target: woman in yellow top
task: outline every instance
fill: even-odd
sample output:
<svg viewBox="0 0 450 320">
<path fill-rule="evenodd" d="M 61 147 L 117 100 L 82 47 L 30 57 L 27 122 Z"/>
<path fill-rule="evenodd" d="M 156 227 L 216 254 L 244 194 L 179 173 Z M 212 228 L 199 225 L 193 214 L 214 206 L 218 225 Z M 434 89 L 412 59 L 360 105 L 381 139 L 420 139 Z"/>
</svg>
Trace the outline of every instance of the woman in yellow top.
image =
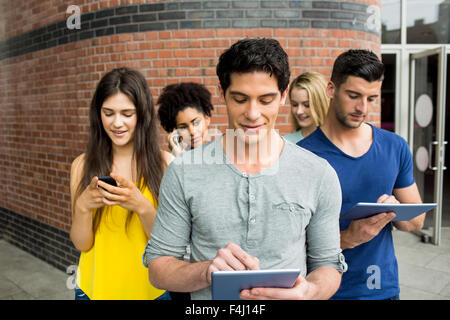
<svg viewBox="0 0 450 320">
<path fill-rule="evenodd" d="M 90 108 L 90 127 L 87 150 L 73 161 L 71 169 L 70 182 L 72 209 L 72 224 L 70 232 L 71 239 L 75 246 L 81 253 L 77 274 L 77 286 L 75 299 L 164 299 L 166 291 L 153 288 L 148 279 L 148 271 L 142 264 L 142 255 L 150 235 L 155 217 L 160 183 L 165 170 L 174 156 L 159 149 L 159 133 L 153 100 L 145 79 L 140 72 L 125 67 L 108 72 L 100 81 L 93 96 Z M 98 177 L 110 175 L 116 181 L 117 187 L 101 181 Z"/>
</svg>

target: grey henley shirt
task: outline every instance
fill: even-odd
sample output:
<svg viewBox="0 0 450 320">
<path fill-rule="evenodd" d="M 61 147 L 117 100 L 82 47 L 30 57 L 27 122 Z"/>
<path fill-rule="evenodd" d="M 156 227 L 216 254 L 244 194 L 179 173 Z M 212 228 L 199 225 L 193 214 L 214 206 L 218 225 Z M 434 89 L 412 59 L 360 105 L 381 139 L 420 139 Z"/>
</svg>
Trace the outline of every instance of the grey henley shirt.
<svg viewBox="0 0 450 320">
<path fill-rule="evenodd" d="M 282 269 L 295 268 L 300 269 L 303 276 L 321 266 L 331 266 L 341 272 L 345 272 L 346 266 L 340 247 L 339 215 L 341 207 L 341 190 L 338 178 L 334 170 L 327 161 L 300 147 L 286 140 L 280 157 L 276 163 L 257 174 L 247 174 L 240 171 L 229 161 L 222 148 L 222 136 L 208 143 L 178 156 L 167 169 L 161 183 L 157 215 L 149 242 L 146 247 L 142 260 L 146 267 L 151 260 L 164 256 L 171 256 L 182 259 L 186 252 L 186 246 L 190 246 L 191 262 L 211 260 L 216 256 L 217 250 L 224 247 L 230 242 L 234 242 L 245 251 L 259 259 L 261 269 Z M 211 289 L 210 287 L 191 293 L 191 299 L 211 299 Z"/>
</svg>

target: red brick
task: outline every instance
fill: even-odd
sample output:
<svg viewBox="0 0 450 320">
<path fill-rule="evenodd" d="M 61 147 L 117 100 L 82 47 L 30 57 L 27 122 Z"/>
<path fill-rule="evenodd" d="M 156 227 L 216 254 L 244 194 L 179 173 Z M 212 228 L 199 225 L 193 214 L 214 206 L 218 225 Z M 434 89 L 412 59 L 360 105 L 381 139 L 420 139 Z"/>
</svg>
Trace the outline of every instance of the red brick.
<svg viewBox="0 0 450 320">
<path fill-rule="evenodd" d="M 155 43 L 149 42 L 139 42 L 138 47 L 139 45 L 139 50 L 149 50 L 153 48 L 154 48 Z"/>
<path fill-rule="evenodd" d="M 244 35 L 247 37 L 267 37 L 269 38 L 273 37 L 274 30 L 270 28 L 257 28 L 253 29 L 247 29 L 244 31 Z"/>
<path fill-rule="evenodd" d="M 311 56 L 315 56 L 316 54 L 316 49 L 303 49 L 302 51 L 302 55 L 305 56 L 309 57 Z M 301 56 L 300 54 L 297 56 Z"/>
<path fill-rule="evenodd" d="M 243 37 L 244 33 L 244 31 L 240 29 L 217 29 L 216 32 L 217 37 L 229 38 L 230 37 L 239 37 L 239 38 Z M 233 42 L 235 42 L 234 40 Z"/>
<path fill-rule="evenodd" d="M 172 58 L 173 57 L 172 50 L 159 50 L 158 53 L 159 53 L 159 57 L 163 59 L 170 58 Z"/>
<path fill-rule="evenodd" d="M 202 29 L 198 30 L 192 30 L 187 31 L 187 37 L 191 39 L 209 38 L 214 38 L 215 36 L 215 31 L 213 30 Z"/>
<path fill-rule="evenodd" d="M 318 56 L 322 57 L 326 57 L 330 55 L 330 50 L 328 49 L 318 49 L 317 52 Z"/>
<path fill-rule="evenodd" d="M 171 37 L 171 31 L 162 31 L 158 32 L 159 39 L 170 39 Z"/>
<path fill-rule="evenodd" d="M 302 29 L 276 29 L 273 31 L 274 35 L 272 35 L 276 38 L 292 38 L 301 37 L 302 35 Z"/>
<path fill-rule="evenodd" d="M 173 54 L 175 58 L 186 58 L 187 56 L 187 50 L 181 49 L 183 50 L 174 50 Z"/>
<path fill-rule="evenodd" d="M 183 39 L 187 38 L 187 31 L 185 30 L 176 30 L 172 31 L 172 38 L 175 39 Z"/>
<path fill-rule="evenodd" d="M 188 52 L 188 56 L 191 57 L 215 57 L 216 55 L 215 50 L 211 49 L 189 49 Z"/>
</svg>

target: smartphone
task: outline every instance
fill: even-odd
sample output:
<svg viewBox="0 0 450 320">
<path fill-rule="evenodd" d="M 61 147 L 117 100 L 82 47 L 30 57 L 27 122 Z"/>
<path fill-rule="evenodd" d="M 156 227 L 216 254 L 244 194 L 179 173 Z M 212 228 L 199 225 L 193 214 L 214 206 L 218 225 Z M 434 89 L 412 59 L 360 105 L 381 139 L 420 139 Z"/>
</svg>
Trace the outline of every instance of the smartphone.
<svg viewBox="0 0 450 320">
<path fill-rule="evenodd" d="M 172 136 L 172 141 L 175 145 L 179 147 L 183 139 L 181 135 L 176 134 Z"/>
<path fill-rule="evenodd" d="M 117 187 L 117 183 L 116 183 L 115 179 L 114 179 L 110 176 L 98 176 L 98 179 L 113 186 Z"/>
</svg>

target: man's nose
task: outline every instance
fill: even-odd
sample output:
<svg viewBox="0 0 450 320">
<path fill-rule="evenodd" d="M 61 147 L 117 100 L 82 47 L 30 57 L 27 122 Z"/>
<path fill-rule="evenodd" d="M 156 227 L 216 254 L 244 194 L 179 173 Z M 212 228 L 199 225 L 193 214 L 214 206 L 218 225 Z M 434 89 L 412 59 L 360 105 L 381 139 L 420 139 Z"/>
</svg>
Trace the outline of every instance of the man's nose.
<svg viewBox="0 0 450 320">
<path fill-rule="evenodd" d="M 257 120 L 260 116 L 260 112 L 256 101 L 250 101 L 249 105 L 248 106 L 246 114 L 245 114 L 248 119 L 252 121 L 255 120 Z"/>
<path fill-rule="evenodd" d="M 368 106 L 369 102 L 368 103 L 368 98 L 362 97 L 356 107 L 356 110 L 362 113 L 366 114 L 368 110 Z"/>
</svg>

